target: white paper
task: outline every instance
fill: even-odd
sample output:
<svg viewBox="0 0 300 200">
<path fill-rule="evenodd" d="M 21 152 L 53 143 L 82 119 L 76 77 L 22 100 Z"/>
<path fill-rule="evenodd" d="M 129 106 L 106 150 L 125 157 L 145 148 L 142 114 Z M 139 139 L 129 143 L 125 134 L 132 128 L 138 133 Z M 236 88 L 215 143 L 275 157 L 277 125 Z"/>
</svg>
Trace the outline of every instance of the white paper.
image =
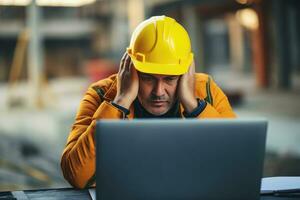
<svg viewBox="0 0 300 200">
<path fill-rule="evenodd" d="M 300 190 L 300 177 L 294 176 L 290 176 L 292 177 L 273 177 L 263 178 L 261 184 L 261 192 L 268 191 L 273 191 L 292 190 Z"/>
<path fill-rule="evenodd" d="M 96 192 L 95 188 L 92 188 L 88 190 L 92 199 L 92 200 L 96 200 Z"/>
</svg>

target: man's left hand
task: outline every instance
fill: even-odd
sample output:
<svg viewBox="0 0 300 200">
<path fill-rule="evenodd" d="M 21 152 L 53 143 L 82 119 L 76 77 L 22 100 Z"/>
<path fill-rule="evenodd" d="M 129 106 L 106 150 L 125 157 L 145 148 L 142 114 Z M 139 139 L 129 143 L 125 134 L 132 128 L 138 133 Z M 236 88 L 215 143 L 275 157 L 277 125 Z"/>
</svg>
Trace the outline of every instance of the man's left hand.
<svg viewBox="0 0 300 200">
<path fill-rule="evenodd" d="M 179 99 L 183 106 L 185 110 L 185 112 L 191 113 L 197 106 L 198 105 L 197 101 L 195 97 L 194 90 L 195 69 L 195 65 L 194 60 L 193 60 L 187 72 L 181 76 L 179 83 L 178 90 Z"/>
</svg>

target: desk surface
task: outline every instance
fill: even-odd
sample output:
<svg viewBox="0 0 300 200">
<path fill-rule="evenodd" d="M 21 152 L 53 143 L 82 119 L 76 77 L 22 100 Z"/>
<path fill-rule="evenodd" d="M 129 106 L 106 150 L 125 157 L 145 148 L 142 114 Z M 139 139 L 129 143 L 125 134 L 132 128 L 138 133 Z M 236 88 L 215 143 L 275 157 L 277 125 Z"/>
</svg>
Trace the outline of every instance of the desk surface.
<svg viewBox="0 0 300 200">
<path fill-rule="evenodd" d="M 58 189 L 50 189 L 34 190 L 30 190 L 11 192 L 0 192 L 0 200 L 4 199 L 17 200 L 21 199 L 22 200 L 50 200 L 48 199 L 55 200 L 91 200 L 91 198 L 87 189 L 82 190 L 78 190 L 73 188 L 62 188 Z M 263 196 L 262 195 L 261 200 L 300 200 L 300 195 L 296 197 L 281 197 L 267 196 Z"/>
</svg>

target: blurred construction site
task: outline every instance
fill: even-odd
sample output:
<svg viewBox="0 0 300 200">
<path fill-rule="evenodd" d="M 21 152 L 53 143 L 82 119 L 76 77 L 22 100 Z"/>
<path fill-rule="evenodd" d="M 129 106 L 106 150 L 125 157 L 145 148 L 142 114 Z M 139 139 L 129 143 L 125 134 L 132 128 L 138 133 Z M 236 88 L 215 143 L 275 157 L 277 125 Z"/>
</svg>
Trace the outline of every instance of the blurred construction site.
<svg viewBox="0 0 300 200">
<path fill-rule="evenodd" d="M 165 15 L 174 18 L 185 27 L 191 38 L 197 72 L 209 73 L 228 96 L 236 114 L 241 118 L 252 118 L 263 117 L 269 120 L 264 176 L 293 175 L 300 175 L 300 23 L 300 2 L 296 0 L 64 0 L 0 0 L 0 172 L 0 191 L 45 188 L 70 187 L 60 172 L 60 157 L 66 141 L 80 101 L 87 87 L 93 82 L 117 72 L 121 57 L 129 44 L 132 31 L 141 21 L 155 15 Z"/>
</svg>

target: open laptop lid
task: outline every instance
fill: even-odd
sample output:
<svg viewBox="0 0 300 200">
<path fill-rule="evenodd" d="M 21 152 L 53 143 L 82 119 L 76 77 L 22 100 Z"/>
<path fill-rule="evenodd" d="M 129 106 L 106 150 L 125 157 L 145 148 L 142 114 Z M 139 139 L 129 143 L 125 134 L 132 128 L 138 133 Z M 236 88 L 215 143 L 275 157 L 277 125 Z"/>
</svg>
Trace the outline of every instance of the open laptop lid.
<svg viewBox="0 0 300 200">
<path fill-rule="evenodd" d="M 164 119 L 162 120 L 106 120 L 98 121 L 96 125 L 96 141 L 97 145 L 96 152 L 97 159 L 96 163 L 97 199 L 182 199 L 229 200 L 258 200 L 263 166 L 267 124 L 266 120 L 242 120 L 238 119 L 228 120 L 180 120 Z"/>
</svg>

